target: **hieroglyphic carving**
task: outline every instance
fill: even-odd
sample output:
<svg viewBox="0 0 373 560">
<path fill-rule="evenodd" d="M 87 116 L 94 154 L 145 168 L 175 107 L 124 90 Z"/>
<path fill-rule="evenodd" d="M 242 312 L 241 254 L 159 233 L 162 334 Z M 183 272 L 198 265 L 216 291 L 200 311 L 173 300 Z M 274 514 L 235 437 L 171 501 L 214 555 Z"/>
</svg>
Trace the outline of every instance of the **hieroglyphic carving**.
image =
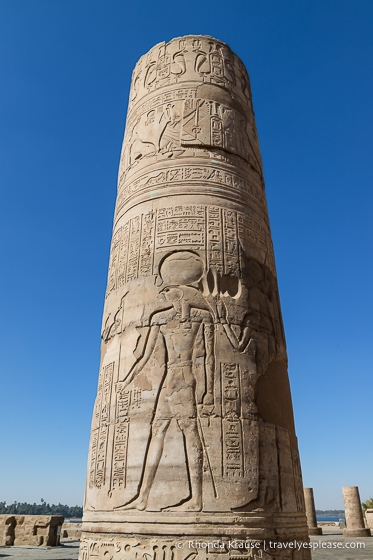
<svg viewBox="0 0 373 560">
<path fill-rule="evenodd" d="M 127 252 L 129 240 L 130 228 L 130 223 L 126 223 L 123 227 L 121 232 L 121 236 L 119 247 L 118 268 L 117 277 L 117 283 L 119 289 L 126 283 L 127 273 Z"/>
<path fill-rule="evenodd" d="M 297 507 L 297 511 L 301 512 L 305 512 L 305 502 L 303 485 L 302 478 L 300 459 L 298 451 L 293 448 L 291 450 L 294 478 L 295 494 Z"/>
<path fill-rule="evenodd" d="M 268 250 L 268 230 L 264 227 L 257 221 L 242 213 L 238 213 L 238 232 L 239 238 L 243 240 L 246 239 L 251 242 L 260 247 L 266 251 Z"/>
<path fill-rule="evenodd" d="M 132 79 L 131 100 L 135 101 L 141 88 L 142 93 L 151 92 L 166 86 L 170 86 L 186 79 L 193 79 L 202 77 L 204 81 L 224 86 L 233 86 L 242 79 L 243 73 L 247 82 L 248 80 L 247 74 L 242 63 L 224 44 L 211 39 L 207 41 L 203 37 L 196 39 L 180 39 L 179 43 L 161 44 L 153 49 L 137 63 Z M 246 88 L 243 88 L 240 81 L 238 90 L 247 95 Z M 188 68 L 186 63 L 188 59 Z"/>
<path fill-rule="evenodd" d="M 92 430 L 88 485 L 85 504 L 86 539 L 82 539 L 81 560 L 139 560 L 186 560 L 185 553 L 171 544 L 171 534 L 212 534 L 207 525 L 216 513 L 220 516 L 216 529 L 222 535 L 255 534 L 259 541 L 273 534 L 273 520 L 276 516 L 276 535 L 301 533 L 301 479 L 297 455 L 290 448 L 297 445 L 291 426 L 291 411 L 270 404 L 278 395 L 270 395 L 267 387 L 275 387 L 280 399 L 289 404 L 286 383 L 281 383 L 286 356 L 260 155 L 248 77 L 241 61 L 222 43 L 210 37 L 189 36 L 155 46 L 137 65 L 133 75 L 124 145 L 122 151 L 102 338 L 102 368 Z M 221 560 L 268 558 L 263 549 L 237 553 L 223 549 Z M 131 536 L 108 534 L 120 525 L 136 535 L 136 544 Z M 190 560 L 207 560 L 207 552 L 191 552 Z M 92 535 L 98 529 L 106 536 Z M 248 512 L 263 511 L 259 516 Z"/>
<path fill-rule="evenodd" d="M 154 245 L 154 212 L 149 212 L 143 216 L 141 239 L 140 251 L 139 274 L 141 276 L 147 276 L 151 274 L 153 267 Z"/>
<path fill-rule="evenodd" d="M 127 127 L 130 129 L 133 124 L 139 120 L 141 116 L 155 110 L 160 107 L 166 106 L 166 104 L 196 97 L 197 89 L 195 88 L 182 88 L 184 89 L 172 90 L 167 92 L 163 92 L 157 95 L 152 97 L 148 100 L 131 111 L 127 123 Z"/>
<path fill-rule="evenodd" d="M 235 85 L 236 80 L 232 57 L 232 53 L 228 51 L 225 45 L 210 39 L 207 43 L 201 39 L 193 39 L 192 48 L 196 54 L 194 67 L 196 72 L 211 83 L 227 87 Z"/>
<path fill-rule="evenodd" d="M 223 217 L 224 243 L 224 249 L 223 253 L 225 269 L 225 274 L 231 274 L 234 276 L 239 276 L 238 244 L 237 225 L 237 213 L 230 210 L 223 210 Z"/>
<path fill-rule="evenodd" d="M 135 388 L 133 394 L 133 406 L 137 408 L 139 408 L 141 407 L 142 397 L 142 390 L 139 388 Z"/>
<path fill-rule="evenodd" d="M 241 409 L 240 381 L 239 368 L 238 364 L 233 364 L 221 363 L 222 389 L 222 424 L 223 446 L 223 476 L 234 477 L 243 477 L 243 451 L 242 430 L 240 421 Z"/>
<path fill-rule="evenodd" d="M 91 430 L 91 449 L 90 462 L 89 483 L 89 487 L 91 488 L 95 486 L 96 463 L 97 450 L 98 434 L 98 429 L 95 429 Z"/>
<path fill-rule="evenodd" d="M 173 185 L 178 186 L 199 185 L 203 184 L 204 190 L 210 184 L 224 187 L 226 189 L 226 196 L 237 193 L 248 204 L 252 204 L 263 214 L 264 195 L 263 190 L 257 179 L 253 178 L 250 182 L 246 180 L 238 174 L 215 168 L 211 166 L 190 165 L 188 166 L 179 166 L 160 171 L 150 173 L 148 172 L 143 174 L 126 185 L 120 179 L 116 210 L 117 217 L 124 205 L 134 196 L 141 194 L 143 195 L 154 190 L 154 186 L 168 186 Z"/>
<path fill-rule="evenodd" d="M 254 166 L 256 157 L 252 149 L 248 131 L 247 119 L 243 117 L 241 113 L 222 103 L 207 99 L 196 98 L 185 100 L 184 102 L 180 141 L 182 146 L 194 146 L 215 147 L 238 155 Z"/>
<path fill-rule="evenodd" d="M 169 358 L 175 349 L 193 352 L 198 347 L 197 355 L 203 358 L 202 376 L 207 376 L 200 387 L 200 398 L 193 391 L 193 398 L 188 401 L 209 406 L 214 404 L 214 385 L 215 369 L 214 362 L 215 332 L 214 325 L 218 321 L 222 323 L 228 339 L 234 349 L 248 356 L 246 368 L 224 362 L 225 376 L 217 382 L 218 392 L 217 397 L 222 406 L 221 427 L 221 439 L 223 447 L 223 460 L 221 466 L 226 478 L 240 478 L 245 486 L 250 480 L 251 496 L 238 503 L 242 505 L 255 498 L 258 484 L 258 457 L 259 433 L 256 419 L 257 413 L 254 394 L 257 377 L 255 358 L 255 344 L 249 333 L 255 333 L 246 325 L 231 325 L 222 320 L 225 316 L 222 312 L 227 298 L 236 297 L 241 291 L 241 287 L 231 284 L 227 292 L 226 277 L 213 272 L 214 282 L 207 282 L 202 261 L 198 256 L 185 250 L 171 254 L 162 261 L 160 274 L 163 281 L 159 290 L 173 308 L 155 312 L 150 323 L 150 331 L 140 352 L 148 360 L 160 343 L 159 336 Z M 209 428 L 199 417 L 198 422 L 205 467 L 209 470 L 212 484 L 220 486 L 221 482 L 216 479 L 216 456 L 210 457 L 210 443 L 204 443 Z M 144 478 L 144 488 L 139 495 L 139 501 L 133 497 L 123 507 L 127 509 L 141 509 L 145 507 L 154 479 L 150 474 Z M 161 390 L 157 406 L 161 416 L 160 420 L 164 421 L 163 433 L 155 412 L 154 433 L 159 444 L 160 433 L 164 439 L 170 424 L 164 416 L 163 394 Z M 173 388 L 180 385 L 175 379 L 176 371 L 168 362 L 164 384 Z M 199 373 L 185 359 L 182 363 L 182 375 L 185 380 L 189 367 L 191 379 Z M 140 391 L 135 385 L 132 400 L 133 406 L 141 407 Z M 175 219 L 174 207 L 167 207 L 162 210 L 162 218 Z M 128 375 L 140 373 L 146 362 L 141 358 Z M 124 378 L 120 385 L 121 391 L 131 382 L 131 378 Z M 125 483 L 119 482 L 112 488 L 124 488 Z M 187 214 L 196 214 L 196 208 L 187 209 Z M 188 285 L 200 280 L 199 288 Z M 124 448 L 122 447 L 119 459 L 124 459 Z M 180 329 L 177 328 L 177 318 L 180 314 Z M 150 457 L 159 456 L 155 452 L 149 451 Z M 125 438 L 128 443 L 128 430 L 125 429 Z M 146 471 L 151 473 L 155 469 L 154 465 Z M 192 343 L 188 346 L 187 341 L 192 335 Z M 123 478 L 123 468 L 118 476 Z M 181 394 L 179 389 L 177 393 L 179 399 Z M 170 262 L 179 264 L 169 266 Z M 187 325 L 191 321 L 195 326 Z M 127 375 L 124 370 L 120 375 Z M 172 392 L 167 397 L 169 402 Z M 126 408 L 130 407 L 127 399 Z M 181 212 L 182 207 L 175 212 Z M 232 505 L 238 504 L 233 500 Z"/>
<path fill-rule="evenodd" d="M 134 122 L 126 139 L 127 148 L 121 161 L 125 169 L 138 162 L 143 158 L 156 153 L 168 154 L 168 158 L 182 156 L 186 148 L 195 147 L 223 151 L 238 155 L 261 174 L 261 162 L 255 148 L 257 141 L 255 129 L 247 123 L 247 119 L 238 111 L 220 102 L 201 98 L 184 99 L 157 105 L 141 114 Z"/>
<path fill-rule="evenodd" d="M 85 539 L 81 539 L 80 543 L 79 558 L 81 560 L 90 560 L 89 553 L 89 543 Z"/>
<path fill-rule="evenodd" d="M 201 206 L 189 205 L 181 206 L 167 207 L 158 211 L 156 242 L 156 248 L 170 247 L 175 246 L 196 246 L 203 250 L 205 247 L 205 207 Z"/>
<path fill-rule="evenodd" d="M 165 366 L 166 370 L 152 423 L 149 447 L 145 461 L 144 476 L 137 494 L 119 509 L 146 509 L 150 493 L 162 454 L 166 434 L 171 422 L 174 418 L 185 439 L 185 451 L 190 487 L 190 496 L 185 502 L 185 510 L 198 511 L 202 509 L 202 469 L 203 445 L 198 426 L 196 387 L 196 381 L 192 366 L 193 352 L 197 339 L 202 337 L 205 345 L 205 382 L 206 390 L 203 401 L 207 406 L 213 405 L 214 343 L 214 332 L 211 324 L 215 314 L 208 301 L 198 289 L 187 285 L 187 283 L 200 281 L 204 268 L 202 260 L 192 253 L 186 252 L 172 254 L 163 261 L 160 273 L 167 285 L 161 291 L 172 307 L 153 314 L 148 336 L 140 358 L 134 365 L 129 372 L 125 372 L 120 384 L 122 392 L 145 367 L 157 345 L 162 345 L 165 349 L 168 361 Z"/>
<path fill-rule="evenodd" d="M 114 444 L 112 468 L 111 490 L 121 489 L 126 486 L 127 462 L 128 445 L 130 424 L 129 411 L 131 403 L 131 391 L 126 390 L 123 383 L 118 383 L 116 387 L 117 402 L 116 403 L 116 420 L 114 438 Z"/>
<path fill-rule="evenodd" d="M 265 545 L 259 541 L 241 537 L 228 539 L 221 536 L 214 536 L 213 540 L 206 542 L 203 537 L 185 536 L 184 540 L 178 541 L 174 538 L 162 537 L 162 545 L 153 537 L 149 536 L 139 539 L 129 535 L 118 535 L 112 537 L 96 535 L 92 538 L 86 538 L 81 539 L 80 553 L 79 560 L 156 560 L 160 558 L 164 560 L 208 560 L 212 557 L 211 550 L 213 550 L 213 557 L 227 560 L 305 560 L 303 555 L 292 555 L 293 547 L 279 545 L 274 551 L 273 555 L 268 552 L 270 544 Z"/>
<path fill-rule="evenodd" d="M 172 53 L 167 52 L 167 45 L 163 44 L 159 47 L 157 60 L 150 56 L 148 56 L 144 74 L 144 85 L 148 92 L 171 84 L 171 78 L 173 78 L 172 83 L 177 83 L 179 77 L 185 73 L 186 69 L 186 63 L 184 55 L 186 51 L 186 42 L 183 38 L 179 43 L 179 51 Z"/>
<path fill-rule="evenodd" d="M 112 383 L 114 370 L 114 364 L 113 362 L 103 367 L 99 377 L 98 388 L 94 414 L 95 426 L 92 430 L 90 465 L 89 486 L 100 488 L 105 484 L 105 478 L 107 455 L 107 451 L 111 394 Z"/>
<path fill-rule="evenodd" d="M 181 38 L 178 42 L 163 43 L 156 46 L 146 55 L 141 58 L 134 69 L 130 96 L 132 103 L 136 103 L 143 96 L 167 86 L 170 89 L 177 84 L 181 85 L 185 81 L 196 81 L 214 84 L 233 92 L 244 100 L 246 104 L 250 104 L 251 95 L 248 75 L 242 62 L 225 44 L 211 38 L 201 37 L 195 38 Z"/>
<path fill-rule="evenodd" d="M 120 248 L 120 242 L 122 234 L 121 230 L 118 230 L 113 236 L 110 257 L 109 265 L 108 284 L 108 291 L 115 289 L 117 284 L 116 278 L 117 272 L 117 265 Z"/>
<path fill-rule="evenodd" d="M 242 213 L 216 206 L 211 206 L 188 204 L 189 205 L 168 206 L 133 218 L 120 227 L 114 234 L 109 269 L 108 293 L 120 287 L 139 276 L 147 276 L 157 273 L 154 269 L 154 253 L 172 247 L 183 249 L 191 246 L 194 250 L 207 251 L 207 268 L 214 267 L 217 272 L 239 277 L 241 275 L 239 257 L 239 243 L 250 241 L 266 253 L 270 251 L 268 240 L 267 228 L 257 220 Z"/>
<path fill-rule="evenodd" d="M 127 277 L 127 281 L 129 281 L 138 278 L 139 256 L 140 245 L 141 229 L 141 216 L 137 216 L 131 220 L 130 225 L 130 237 L 128 254 Z"/>
<path fill-rule="evenodd" d="M 207 209 L 207 250 L 208 268 L 214 268 L 219 274 L 223 274 L 224 263 L 223 262 L 223 241 L 222 218 L 221 216 L 222 212 L 222 208 L 215 206 L 209 206 Z"/>
<path fill-rule="evenodd" d="M 139 274 L 146 277 L 152 273 L 154 238 L 154 213 L 150 212 L 143 215 L 135 217 L 127 222 L 121 227 L 117 231 L 113 237 L 113 241 L 109 266 L 109 276 L 107 292 L 120 288 L 129 281 L 137 278 Z"/>
</svg>

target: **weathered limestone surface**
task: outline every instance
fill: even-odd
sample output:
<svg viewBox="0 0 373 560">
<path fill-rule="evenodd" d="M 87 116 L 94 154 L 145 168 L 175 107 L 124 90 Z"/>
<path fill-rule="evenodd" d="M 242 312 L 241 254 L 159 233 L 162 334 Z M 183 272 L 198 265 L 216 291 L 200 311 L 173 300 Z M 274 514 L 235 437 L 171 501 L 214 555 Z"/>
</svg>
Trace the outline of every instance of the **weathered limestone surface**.
<svg viewBox="0 0 373 560">
<path fill-rule="evenodd" d="M 371 535 L 370 529 L 365 527 L 361 505 L 359 491 L 357 486 L 342 487 L 345 510 L 346 522 L 346 527 L 343 531 L 343 535 L 346 537 L 366 537 Z"/>
<path fill-rule="evenodd" d="M 5 546 L 55 546 L 59 544 L 60 529 L 65 519 L 61 516 L 33 515 L 0 515 L 0 545 Z"/>
<path fill-rule="evenodd" d="M 61 538 L 80 538 L 81 536 L 82 528 L 82 524 L 80 523 L 75 523 L 65 522 L 62 527 L 61 534 Z"/>
<path fill-rule="evenodd" d="M 373 509 L 367 509 L 365 513 L 366 524 L 369 529 L 373 530 Z"/>
<path fill-rule="evenodd" d="M 307 520 L 308 530 L 309 535 L 322 535 L 322 528 L 317 526 L 316 510 L 315 507 L 313 489 L 311 488 L 304 488 L 305 507 Z"/>
<path fill-rule="evenodd" d="M 164 558 L 183 560 L 191 556 L 207 559 L 206 549 L 190 550 L 187 541 L 222 541 L 221 560 L 231 558 L 238 550 L 229 550 L 228 541 L 236 539 L 257 542 L 261 549 L 251 553 L 252 558 L 288 558 L 288 552 L 264 552 L 264 539 L 308 541 L 302 480 L 287 372 L 287 359 L 261 161 L 248 76 L 242 61 L 223 43 L 207 36 L 187 36 L 157 45 L 141 58 L 134 70 L 121 161 L 102 332 L 101 364 L 91 434 L 80 559 L 154 557 L 161 551 Z M 311 557 L 303 550 L 292 555 L 293 560 Z M 181 539 L 186 543 L 183 549 L 175 545 Z"/>
</svg>

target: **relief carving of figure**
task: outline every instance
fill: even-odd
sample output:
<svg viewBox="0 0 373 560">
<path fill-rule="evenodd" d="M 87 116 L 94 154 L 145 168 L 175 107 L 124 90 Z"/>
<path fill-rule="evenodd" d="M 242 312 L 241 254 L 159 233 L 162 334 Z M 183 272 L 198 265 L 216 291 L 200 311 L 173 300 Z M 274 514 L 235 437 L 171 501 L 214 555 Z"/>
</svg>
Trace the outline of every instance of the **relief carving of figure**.
<svg viewBox="0 0 373 560">
<path fill-rule="evenodd" d="M 124 299 L 128 293 L 127 291 L 121 299 L 120 305 L 118 309 L 115 314 L 109 313 L 106 319 L 102 332 L 101 337 L 104 342 L 107 342 L 117 334 L 121 333 L 122 325 L 122 321 L 123 307 Z"/>
<path fill-rule="evenodd" d="M 192 363 L 193 351 L 198 337 L 203 337 L 206 352 L 205 363 L 206 388 L 203 403 L 208 413 L 212 409 L 214 400 L 213 393 L 215 360 L 214 353 L 214 321 L 215 311 L 204 297 L 196 286 L 203 275 L 204 269 L 202 259 L 186 250 L 166 257 L 161 266 L 161 277 L 166 286 L 159 291 L 169 305 L 161 311 L 157 311 L 151 316 L 149 333 L 142 355 L 122 381 L 128 385 L 142 370 L 152 355 L 156 347 L 162 346 L 166 352 L 167 362 L 151 427 L 150 442 L 145 462 L 142 480 L 136 497 L 119 509 L 129 509 L 146 510 L 148 499 L 163 452 L 165 437 L 172 419 L 176 419 L 177 424 L 184 436 L 186 461 L 188 470 L 190 494 L 188 499 L 174 506 L 186 511 L 198 511 L 202 509 L 202 487 L 203 445 L 199 429 L 196 395 L 196 378 L 193 371 Z"/>
<path fill-rule="evenodd" d="M 166 152 L 172 152 L 176 148 L 180 148 L 180 139 L 182 123 L 182 119 L 174 104 L 168 103 L 161 117 L 160 121 L 161 123 L 163 119 L 163 123 L 164 127 L 161 134 L 159 141 L 159 149 Z"/>
<path fill-rule="evenodd" d="M 132 135 L 129 154 L 129 161 L 131 165 L 133 162 L 142 158 L 143 157 L 156 151 L 156 148 L 154 143 L 150 141 L 144 140 L 141 138 L 136 128 L 135 128 Z"/>
</svg>

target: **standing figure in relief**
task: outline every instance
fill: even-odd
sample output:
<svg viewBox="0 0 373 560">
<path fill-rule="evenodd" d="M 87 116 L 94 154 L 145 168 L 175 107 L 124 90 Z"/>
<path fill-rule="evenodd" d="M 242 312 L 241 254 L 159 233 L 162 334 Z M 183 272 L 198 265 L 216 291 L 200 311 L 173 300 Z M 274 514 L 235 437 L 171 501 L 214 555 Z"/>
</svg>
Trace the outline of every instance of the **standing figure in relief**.
<svg viewBox="0 0 373 560">
<path fill-rule="evenodd" d="M 175 106 L 175 104 L 168 103 L 165 108 L 162 114 L 159 122 L 164 126 L 159 139 L 159 150 L 165 152 L 171 152 L 175 149 L 180 148 L 180 141 L 182 122 L 181 116 L 178 110 Z"/>
<path fill-rule="evenodd" d="M 161 275 L 168 285 L 160 291 L 171 306 L 161 311 L 154 313 L 150 322 L 150 330 L 142 356 L 123 381 L 128 385 L 142 370 L 152 355 L 156 346 L 161 344 L 166 351 L 167 362 L 151 427 L 150 443 L 145 460 L 144 473 L 139 491 L 135 499 L 120 507 L 120 509 L 129 509 L 146 510 L 148 499 L 163 452 L 165 437 L 171 422 L 174 418 L 184 437 L 186 460 L 188 470 L 190 493 L 189 497 L 180 504 L 174 504 L 180 509 L 187 511 L 200 511 L 202 507 L 202 484 L 203 448 L 198 423 L 196 395 L 196 380 L 192 365 L 193 350 L 198 337 L 203 337 L 205 349 L 205 383 L 206 387 L 203 403 L 207 408 L 213 406 L 214 343 L 213 310 L 197 287 L 188 285 L 199 280 L 203 273 L 203 262 L 195 255 L 186 251 L 173 254 L 164 260 L 161 270 Z"/>
</svg>

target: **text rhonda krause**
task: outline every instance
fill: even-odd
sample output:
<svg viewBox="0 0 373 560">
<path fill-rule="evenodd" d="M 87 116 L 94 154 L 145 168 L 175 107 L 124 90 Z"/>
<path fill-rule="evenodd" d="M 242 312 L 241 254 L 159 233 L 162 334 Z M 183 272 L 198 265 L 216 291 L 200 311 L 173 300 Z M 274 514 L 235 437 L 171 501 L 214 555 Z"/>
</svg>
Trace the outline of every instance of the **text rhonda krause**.
<svg viewBox="0 0 373 560">
<path fill-rule="evenodd" d="M 286 542 L 276 541 L 242 541 L 234 540 L 225 542 L 219 541 L 188 541 L 187 548 L 198 549 L 210 549 L 208 550 L 219 549 L 223 550 L 226 549 L 264 549 L 262 550 L 271 549 L 319 549 L 365 549 L 365 543 L 361 541 L 348 541 L 344 542 L 340 541 L 314 541 L 310 542 L 298 541 L 290 541 Z"/>
<path fill-rule="evenodd" d="M 218 541 L 188 541 L 188 548 L 201 549 L 221 549 L 223 550 L 227 548 L 230 549 L 249 549 L 253 548 L 260 549 L 262 544 L 260 541 L 230 541 L 226 542 Z"/>
</svg>

